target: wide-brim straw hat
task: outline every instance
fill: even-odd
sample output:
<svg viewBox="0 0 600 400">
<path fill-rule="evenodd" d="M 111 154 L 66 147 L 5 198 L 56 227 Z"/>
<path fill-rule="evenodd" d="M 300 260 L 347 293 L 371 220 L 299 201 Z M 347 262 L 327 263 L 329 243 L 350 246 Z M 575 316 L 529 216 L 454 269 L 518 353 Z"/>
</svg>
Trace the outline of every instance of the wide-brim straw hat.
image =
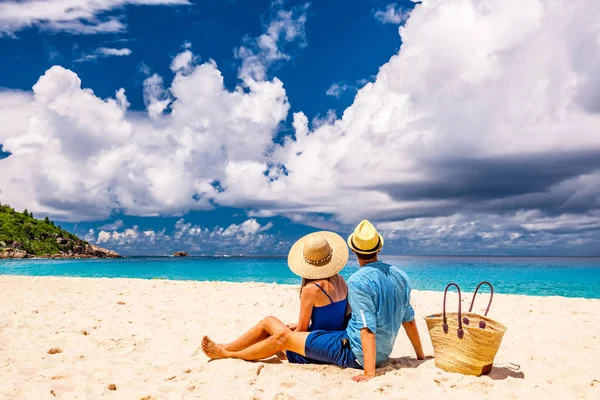
<svg viewBox="0 0 600 400">
<path fill-rule="evenodd" d="M 335 275 L 344 268 L 348 260 L 349 252 L 348 248 L 343 238 L 334 232 L 325 231 L 321 231 L 306 235 L 293 244 L 288 256 L 288 265 L 292 272 L 301 277 L 307 279 L 321 279 L 328 278 Z"/>
<path fill-rule="evenodd" d="M 348 245 L 354 252 L 367 255 L 376 253 L 380 251 L 384 244 L 384 240 L 373 225 L 367 220 L 363 220 L 357 226 L 352 234 L 348 237 L 347 241 Z"/>
</svg>

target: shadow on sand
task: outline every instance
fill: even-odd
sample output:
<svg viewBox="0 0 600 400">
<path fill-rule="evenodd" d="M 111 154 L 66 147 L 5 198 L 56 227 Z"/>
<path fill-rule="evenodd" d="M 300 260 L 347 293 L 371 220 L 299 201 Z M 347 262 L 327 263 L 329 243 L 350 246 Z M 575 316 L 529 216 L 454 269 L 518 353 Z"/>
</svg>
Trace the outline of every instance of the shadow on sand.
<svg viewBox="0 0 600 400">
<path fill-rule="evenodd" d="M 503 380 L 508 378 L 523 379 L 525 378 L 525 374 L 520 370 L 519 372 L 520 366 L 513 364 L 509 366 L 493 366 L 492 371 L 487 375 L 490 379 L 495 380 Z"/>
<path fill-rule="evenodd" d="M 389 358 L 384 365 L 377 369 L 377 373 L 383 373 L 394 370 L 399 370 L 405 368 L 418 368 L 422 364 L 429 361 L 433 360 L 433 356 L 427 356 L 425 360 L 419 360 L 413 357 L 407 357 Z"/>
<path fill-rule="evenodd" d="M 377 369 L 378 375 L 395 370 L 399 370 L 405 368 L 417 368 L 424 363 L 434 360 L 433 356 L 427 356 L 425 360 L 418 360 L 412 357 L 408 357 L 390 358 L 384 365 Z M 497 366 L 493 366 L 492 371 L 488 374 L 486 376 L 493 380 L 503 380 L 508 378 L 521 379 L 525 379 L 525 375 L 520 369 L 520 365 L 512 364 Z"/>
</svg>

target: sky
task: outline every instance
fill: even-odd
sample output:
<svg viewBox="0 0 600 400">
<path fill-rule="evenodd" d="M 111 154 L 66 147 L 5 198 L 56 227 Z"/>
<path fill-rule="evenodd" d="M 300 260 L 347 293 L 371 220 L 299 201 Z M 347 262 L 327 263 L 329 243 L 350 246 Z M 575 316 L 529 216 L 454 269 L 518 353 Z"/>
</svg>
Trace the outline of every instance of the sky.
<svg viewBox="0 0 600 400">
<path fill-rule="evenodd" d="M 90 242 L 129 255 L 160 255 L 183 249 L 191 254 L 286 254 L 294 240 L 315 230 L 332 230 L 346 237 L 362 219 L 370 219 L 386 239 L 384 253 L 415 255 L 600 255 L 600 58 L 600 2 L 593 0 L 441 0 L 405 1 L 159 0 L 2 0 L 0 10 L 0 202 L 50 218 Z"/>
</svg>

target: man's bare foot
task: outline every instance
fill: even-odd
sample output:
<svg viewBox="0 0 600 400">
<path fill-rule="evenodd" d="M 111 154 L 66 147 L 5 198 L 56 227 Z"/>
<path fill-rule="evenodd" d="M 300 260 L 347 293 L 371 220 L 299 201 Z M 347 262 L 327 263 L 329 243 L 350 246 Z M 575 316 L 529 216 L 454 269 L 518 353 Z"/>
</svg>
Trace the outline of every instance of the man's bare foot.
<svg viewBox="0 0 600 400">
<path fill-rule="evenodd" d="M 201 344 L 203 352 L 211 359 L 219 359 L 226 358 L 225 351 L 219 346 L 206 336 L 204 336 L 202 340 L 202 344 Z"/>
</svg>

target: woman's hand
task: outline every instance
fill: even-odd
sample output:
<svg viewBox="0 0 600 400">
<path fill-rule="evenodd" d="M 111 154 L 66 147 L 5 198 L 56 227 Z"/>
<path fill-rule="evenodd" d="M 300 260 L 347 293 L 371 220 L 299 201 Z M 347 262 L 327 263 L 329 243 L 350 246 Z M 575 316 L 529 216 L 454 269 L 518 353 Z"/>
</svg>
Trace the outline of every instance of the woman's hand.
<svg viewBox="0 0 600 400">
<path fill-rule="evenodd" d="M 297 327 L 297 324 L 293 323 L 289 323 L 285 325 L 290 329 L 290 330 L 295 331 Z"/>
</svg>

